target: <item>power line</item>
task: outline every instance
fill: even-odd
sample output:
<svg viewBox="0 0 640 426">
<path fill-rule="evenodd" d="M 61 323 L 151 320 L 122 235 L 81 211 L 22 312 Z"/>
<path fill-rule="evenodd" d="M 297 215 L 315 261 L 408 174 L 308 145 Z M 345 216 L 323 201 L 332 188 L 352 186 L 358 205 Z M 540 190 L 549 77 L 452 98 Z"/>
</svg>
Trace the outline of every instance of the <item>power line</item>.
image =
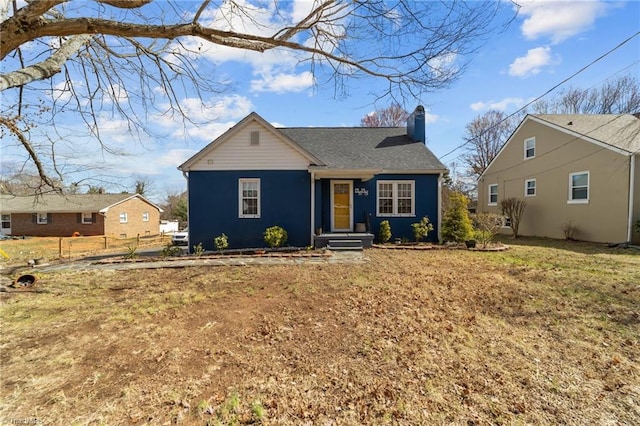
<svg viewBox="0 0 640 426">
<path fill-rule="evenodd" d="M 554 86 L 541 95 L 532 100 L 514 112 L 508 115 L 502 120 L 484 131 L 483 133 L 496 127 L 522 111 L 570 80 L 604 58 L 620 48 L 637 36 L 640 35 L 640 31 L 637 32 L 621 42 L 617 45 L 577 71 Z M 440 157 L 441 159 L 448 156 L 454 152 L 462 148 L 475 139 L 477 139 L 477 136 L 466 141 Z"/>
</svg>

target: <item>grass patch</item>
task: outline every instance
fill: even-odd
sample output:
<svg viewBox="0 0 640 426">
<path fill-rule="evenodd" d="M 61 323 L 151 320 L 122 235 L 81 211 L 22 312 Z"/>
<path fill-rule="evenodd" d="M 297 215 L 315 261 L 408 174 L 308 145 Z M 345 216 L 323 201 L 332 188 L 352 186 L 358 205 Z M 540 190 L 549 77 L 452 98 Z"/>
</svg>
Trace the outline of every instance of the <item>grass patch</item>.
<svg viewBox="0 0 640 426">
<path fill-rule="evenodd" d="M 181 269 L 105 272 L 58 272 L 41 277 L 38 284 L 49 292 L 3 294 L 0 315 L 3 329 L 0 335 L 2 380 L 0 419 L 39 417 L 44 423 L 86 424 L 163 423 L 196 424 L 385 424 L 633 424 L 640 415 L 640 370 L 638 354 L 640 347 L 640 256 L 637 252 L 581 243 L 518 239 L 504 252 L 366 250 L 370 262 L 358 265 L 323 264 L 228 267 L 196 267 Z"/>
</svg>

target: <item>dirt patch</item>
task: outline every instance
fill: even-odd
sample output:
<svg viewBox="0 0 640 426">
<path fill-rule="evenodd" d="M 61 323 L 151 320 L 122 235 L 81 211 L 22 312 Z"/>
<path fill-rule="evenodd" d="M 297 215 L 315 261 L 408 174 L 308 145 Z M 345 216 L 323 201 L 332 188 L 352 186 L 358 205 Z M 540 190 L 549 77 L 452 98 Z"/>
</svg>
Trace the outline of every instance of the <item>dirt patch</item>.
<svg viewBox="0 0 640 426">
<path fill-rule="evenodd" d="M 492 424 L 509 423 L 553 424 L 634 423 L 640 414 L 639 357 L 640 257 L 621 252 L 583 253 L 515 246 L 510 251 L 481 255 L 467 251 L 366 250 L 369 262 L 361 265 L 317 264 L 228 267 L 196 267 L 172 270 L 66 272 L 40 277 L 38 286 L 46 286 L 48 293 L 2 295 L 2 422 L 35 417 L 44 424 L 248 424 L 253 423 L 286 424 Z"/>
</svg>

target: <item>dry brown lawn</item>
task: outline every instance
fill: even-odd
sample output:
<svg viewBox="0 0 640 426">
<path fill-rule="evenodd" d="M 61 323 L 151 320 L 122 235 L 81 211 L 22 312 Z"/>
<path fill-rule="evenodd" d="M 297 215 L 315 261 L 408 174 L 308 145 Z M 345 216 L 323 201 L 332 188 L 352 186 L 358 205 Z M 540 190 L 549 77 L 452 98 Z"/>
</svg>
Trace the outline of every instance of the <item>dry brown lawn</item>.
<svg viewBox="0 0 640 426">
<path fill-rule="evenodd" d="M 523 240 L 504 252 L 366 250 L 370 262 L 360 265 L 320 264 L 84 272 L 71 271 L 39 276 L 38 292 L 4 293 L 2 299 L 0 425 L 20 421 L 56 425 L 375 424 L 447 424 L 478 425 L 503 424 L 634 425 L 640 420 L 640 253 L 586 244 Z"/>
</svg>

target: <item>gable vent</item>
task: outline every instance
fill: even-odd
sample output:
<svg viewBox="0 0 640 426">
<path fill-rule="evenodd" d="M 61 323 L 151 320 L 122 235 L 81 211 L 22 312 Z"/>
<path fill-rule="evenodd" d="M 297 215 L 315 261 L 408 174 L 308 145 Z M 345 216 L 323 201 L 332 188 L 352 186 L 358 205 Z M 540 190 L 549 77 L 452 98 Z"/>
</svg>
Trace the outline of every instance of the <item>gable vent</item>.
<svg viewBox="0 0 640 426">
<path fill-rule="evenodd" d="M 250 144 L 253 145 L 259 145 L 260 139 L 260 132 L 258 131 L 252 131 L 250 135 Z"/>
</svg>

